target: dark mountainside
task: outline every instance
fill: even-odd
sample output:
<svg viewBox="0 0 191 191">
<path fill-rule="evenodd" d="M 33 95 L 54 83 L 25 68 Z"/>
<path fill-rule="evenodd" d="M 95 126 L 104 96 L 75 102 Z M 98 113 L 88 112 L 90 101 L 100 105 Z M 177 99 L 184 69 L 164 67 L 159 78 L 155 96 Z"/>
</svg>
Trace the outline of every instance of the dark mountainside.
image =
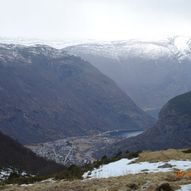
<svg viewBox="0 0 191 191">
<path fill-rule="evenodd" d="M 24 171 L 31 174 L 40 175 L 47 175 L 58 172 L 64 169 L 64 167 L 51 161 L 48 161 L 40 157 L 38 157 L 30 150 L 24 147 L 20 144 L 9 137 L 1 133 L 0 134 L 0 168 L 10 168 L 19 170 L 22 172 Z"/>
<path fill-rule="evenodd" d="M 117 41 L 102 43 L 97 43 L 83 44 L 64 48 L 71 54 L 79 56 L 88 61 L 106 75 L 116 82 L 118 86 L 132 98 L 138 106 L 150 114 L 156 117 L 164 104 L 170 99 L 176 96 L 184 93 L 190 91 L 191 87 L 191 77 L 190 73 L 191 69 L 191 41 L 189 38 L 184 50 L 181 49 L 176 45 L 180 38 L 165 39 L 160 42 L 145 42 L 133 40 L 127 41 Z"/>
<path fill-rule="evenodd" d="M 162 108 L 159 119 L 157 123 L 154 127 L 147 130 L 142 134 L 135 137 L 133 137 L 114 145 L 107 150 L 106 153 L 108 155 L 116 154 L 119 150 L 121 151 L 125 151 L 154 150 L 158 150 L 170 148 L 190 148 L 191 146 L 191 92 L 183 94 L 172 99 Z M 105 150 L 103 153 L 99 154 L 104 155 Z"/>
<path fill-rule="evenodd" d="M 60 139 L 66 136 L 77 136 L 117 129 L 147 129 L 153 125 L 153 119 L 145 114 L 142 110 L 138 108 L 130 98 L 118 88 L 114 82 L 105 76 L 87 62 L 83 61 L 81 58 L 69 55 L 62 51 L 51 48 L 52 47 L 38 45 L 31 47 L 15 45 L 10 45 L 0 44 L 0 51 L 0 130 L 4 133 L 24 144 L 43 142 Z"/>
</svg>

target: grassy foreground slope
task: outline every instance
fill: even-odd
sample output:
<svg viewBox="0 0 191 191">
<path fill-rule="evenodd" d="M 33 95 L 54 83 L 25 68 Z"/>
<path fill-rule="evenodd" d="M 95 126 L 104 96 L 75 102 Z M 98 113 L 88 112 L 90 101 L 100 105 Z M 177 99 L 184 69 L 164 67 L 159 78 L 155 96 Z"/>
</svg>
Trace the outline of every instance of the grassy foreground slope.
<svg viewBox="0 0 191 191">
<path fill-rule="evenodd" d="M 82 180 L 68 181 L 63 180 L 57 181 L 53 181 L 41 182 L 26 186 L 22 185 L 21 186 L 15 185 L 6 186 L 2 187 L 2 190 L 9 191 L 51 191 L 130 191 L 134 190 L 141 191 L 145 190 L 146 191 L 162 191 L 162 187 L 164 188 L 163 191 L 166 190 L 172 191 L 178 189 L 180 185 L 187 184 L 191 184 L 191 179 L 188 175 L 189 171 L 185 172 L 184 177 L 177 177 L 176 172 L 176 168 L 171 172 L 149 173 L 145 172 L 143 173 L 118 177 L 103 179 Z M 191 154 L 190 150 L 179 150 L 171 149 L 169 150 L 158 151 L 152 152 L 142 152 L 139 156 L 138 162 L 145 161 L 152 161 L 150 162 L 159 161 L 167 161 L 172 159 L 181 160 L 191 160 Z"/>
</svg>

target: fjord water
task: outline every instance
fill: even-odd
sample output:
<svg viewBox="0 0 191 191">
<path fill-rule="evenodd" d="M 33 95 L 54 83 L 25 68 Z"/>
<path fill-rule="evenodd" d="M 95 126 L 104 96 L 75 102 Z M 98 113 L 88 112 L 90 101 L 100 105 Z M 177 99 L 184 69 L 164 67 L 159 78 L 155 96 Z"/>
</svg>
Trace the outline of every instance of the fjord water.
<svg viewBox="0 0 191 191">
<path fill-rule="evenodd" d="M 115 131 L 110 131 L 105 133 L 106 135 L 114 137 L 122 137 L 124 138 L 133 137 L 138 135 L 144 132 L 141 130 L 117 130 Z"/>
</svg>

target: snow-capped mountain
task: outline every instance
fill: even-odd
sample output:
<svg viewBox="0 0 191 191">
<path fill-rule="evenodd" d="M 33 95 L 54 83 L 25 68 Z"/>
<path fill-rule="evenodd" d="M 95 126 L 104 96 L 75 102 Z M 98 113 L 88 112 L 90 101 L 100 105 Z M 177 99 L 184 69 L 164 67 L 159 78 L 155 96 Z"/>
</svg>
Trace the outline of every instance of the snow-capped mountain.
<svg viewBox="0 0 191 191">
<path fill-rule="evenodd" d="M 120 54 L 127 53 L 134 55 L 142 55 L 142 56 L 146 55 L 151 56 L 154 58 L 160 57 L 172 53 L 182 58 L 191 57 L 191 37 L 176 36 L 172 37 L 159 41 L 146 41 L 134 40 L 112 41 L 108 41 L 86 40 L 67 40 L 59 39 L 53 40 L 33 39 L 27 38 L 29 39 L 21 38 L 6 38 L 0 37 L 0 43 L 5 44 L 12 44 L 29 46 L 40 45 L 47 45 L 57 49 L 61 49 L 72 46 L 78 46 L 82 48 L 88 48 L 88 53 L 96 52 L 103 55 L 108 56 L 112 56 L 117 59 Z"/>
<path fill-rule="evenodd" d="M 173 37 L 169 38 L 159 41 L 146 41 L 132 40 L 122 41 L 100 42 L 94 42 L 86 43 L 75 45 L 76 48 L 79 48 L 78 50 L 80 53 L 80 48 L 83 53 L 83 49 L 88 49 L 86 53 L 89 54 L 93 53 L 96 54 L 112 57 L 118 59 L 119 56 L 126 54 L 126 56 L 135 56 L 150 57 L 154 59 L 165 56 L 169 56 L 173 55 L 178 57 L 182 59 L 186 57 L 191 57 L 191 38 L 187 37 L 186 37 L 176 36 L 178 37 Z M 72 47 L 68 48 L 72 50 Z"/>
<path fill-rule="evenodd" d="M 123 41 L 116 41 L 100 43 L 83 44 L 64 48 L 68 53 L 79 56 L 88 61 L 116 82 L 120 88 L 126 92 L 141 108 L 147 111 L 154 110 L 158 110 L 171 98 L 177 95 L 191 90 L 191 85 L 190 83 L 191 77 L 190 73 L 191 69 L 191 38 L 178 36 L 176 37 L 168 38 L 164 40 L 158 41 L 147 42 L 135 40 Z"/>
<path fill-rule="evenodd" d="M 50 40 L 44 39 L 26 38 L 20 38 L 22 37 L 14 38 L 0 37 L 0 43 L 5 44 L 26 45 L 25 46 L 43 45 L 47 45 L 53 47 L 57 49 L 61 49 L 69 46 L 81 44 L 86 43 L 90 43 L 95 41 L 93 40 L 70 40 L 58 39 Z"/>
<path fill-rule="evenodd" d="M 166 102 L 173 97 L 191 90 L 191 77 L 190 73 L 191 69 L 191 37 L 176 36 L 157 41 L 143 41 L 137 40 L 115 41 L 108 41 L 102 42 L 90 40 L 84 41 L 47 40 L 31 39 L 12 39 L 0 38 L 0 42 L 7 43 L 31 46 L 35 47 L 40 44 L 47 48 L 47 45 L 58 49 L 63 49 L 68 53 L 80 57 L 89 62 L 96 67 L 103 73 L 115 81 L 120 88 L 125 92 L 145 111 L 157 113 Z M 47 51 L 47 54 L 54 51 Z"/>
</svg>

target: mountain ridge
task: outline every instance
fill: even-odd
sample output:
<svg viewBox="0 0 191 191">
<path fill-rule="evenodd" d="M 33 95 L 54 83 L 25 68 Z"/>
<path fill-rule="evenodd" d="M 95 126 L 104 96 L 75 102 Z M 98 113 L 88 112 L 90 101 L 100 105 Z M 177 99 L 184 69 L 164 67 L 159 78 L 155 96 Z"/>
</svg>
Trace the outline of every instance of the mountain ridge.
<svg viewBox="0 0 191 191">
<path fill-rule="evenodd" d="M 170 99 L 177 95 L 187 92 L 191 89 L 189 72 L 191 69 L 191 38 L 187 37 L 183 37 L 174 37 L 159 41 L 140 41 L 136 40 L 122 41 L 117 41 L 106 43 L 96 43 L 76 45 L 64 48 L 68 53 L 79 56 L 86 60 L 96 67 L 107 76 L 116 82 L 118 86 L 132 98 L 139 107 L 146 111 L 149 110 L 158 110 Z"/>
<path fill-rule="evenodd" d="M 13 170 L 17 170 L 23 172 L 23 171 L 29 173 L 27 174 L 42 175 L 47 175 L 55 173 L 60 171 L 64 169 L 64 167 L 52 161 L 48 161 L 41 157 L 36 156 L 32 151 L 26 148 L 14 140 L 0 132 L 0 146 L 1 144 L 0 151 L 0 168 L 9 168 Z"/>
<path fill-rule="evenodd" d="M 179 149 L 186 148 L 190 148 L 191 144 L 191 140 L 190 136 L 191 132 L 191 92 L 190 92 L 177 96 L 169 101 L 162 109 L 160 113 L 159 119 L 154 127 L 147 130 L 141 134 L 135 137 L 129 138 L 112 146 L 108 152 L 106 148 L 106 154 L 110 155 L 118 152 L 119 150 L 124 151 L 152 150 L 159 150 L 172 148 Z"/>
<path fill-rule="evenodd" d="M 123 92 L 117 87 L 115 83 L 81 58 L 67 54 L 61 50 L 57 50 L 51 47 L 39 45 L 26 47 L 22 45 L 6 45 L 4 44 L 0 46 L 0 102 L 1 106 L 0 113 L 0 129 L 6 134 L 25 144 L 32 143 L 43 142 L 60 139 L 66 136 L 73 136 L 90 134 L 117 129 L 145 129 L 151 127 L 154 122 L 152 118 L 148 116 Z"/>
</svg>

